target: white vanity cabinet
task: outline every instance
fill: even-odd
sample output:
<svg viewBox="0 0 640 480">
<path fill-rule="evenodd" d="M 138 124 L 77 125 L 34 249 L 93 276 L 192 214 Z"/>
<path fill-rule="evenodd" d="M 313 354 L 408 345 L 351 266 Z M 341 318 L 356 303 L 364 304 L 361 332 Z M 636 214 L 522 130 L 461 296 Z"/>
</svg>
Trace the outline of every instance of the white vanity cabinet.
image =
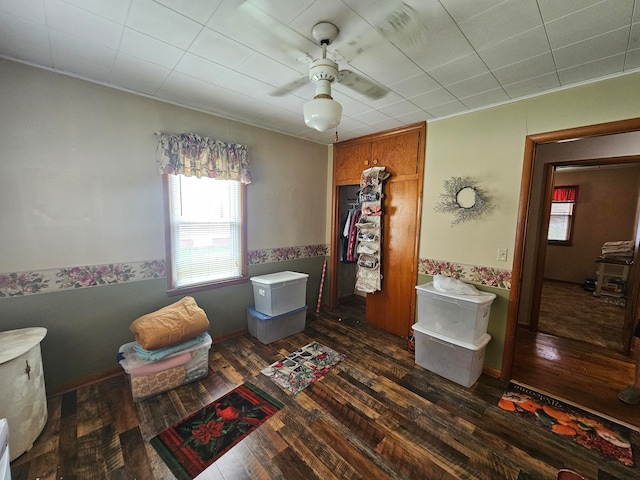
<svg viewBox="0 0 640 480">
<path fill-rule="evenodd" d="M 9 449 L 12 461 L 30 448 L 45 426 L 48 414 L 40 345 L 47 332 L 46 328 L 38 327 L 34 327 L 0 332 L 0 418 L 6 418 L 9 426 Z"/>
</svg>

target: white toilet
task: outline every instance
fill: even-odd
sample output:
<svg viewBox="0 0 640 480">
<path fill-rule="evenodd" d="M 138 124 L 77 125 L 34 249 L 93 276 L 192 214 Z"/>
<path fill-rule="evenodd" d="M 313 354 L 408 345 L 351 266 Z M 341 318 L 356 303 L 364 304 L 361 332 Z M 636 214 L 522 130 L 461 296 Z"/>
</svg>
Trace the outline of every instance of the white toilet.
<svg viewBox="0 0 640 480">
<path fill-rule="evenodd" d="M 0 421 L 0 480 L 11 480 L 10 463 L 10 458 L 8 440 L 9 431 L 8 424 L 6 419 L 2 418 Z"/>
</svg>

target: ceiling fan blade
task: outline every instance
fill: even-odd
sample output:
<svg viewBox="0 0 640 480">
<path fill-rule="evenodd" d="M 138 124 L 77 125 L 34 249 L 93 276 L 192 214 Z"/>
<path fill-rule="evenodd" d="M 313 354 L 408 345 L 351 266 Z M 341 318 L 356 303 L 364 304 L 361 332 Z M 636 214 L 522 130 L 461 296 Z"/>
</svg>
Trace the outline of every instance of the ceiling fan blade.
<svg viewBox="0 0 640 480">
<path fill-rule="evenodd" d="M 372 99 L 379 99 L 385 96 L 389 90 L 381 84 L 349 70 L 340 70 L 339 75 L 338 82 Z"/>
<path fill-rule="evenodd" d="M 396 44 L 407 47 L 424 43 L 427 32 L 426 26 L 420 20 L 420 16 L 416 10 L 405 2 L 402 2 L 399 7 L 393 10 L 381 20 L 375 24 L 376 30 L 388 40 Z"/>
<path fill-rule="evenodd" d="M 255 28 L 263 32 L 265 37 L 270 44 L 285 54 L 290 58 L 298 62 L 309 63 L 313 60 L 308 52 L 317 47 L 311 42 L 303 36 L 288 27 L 249 1 L 244 1 L 237 9 L 236 13 L 244 25 L 244 28 Z"/>
<path fill-rule="evenodd" d="M 310 81 L 308 77 L 302 77 L 300 78 L 280 87 L 279 87 L 271 92 L 270 95 L 275 96 L 282 96 L 291 93 L 306 84 Z"/>
</svg>

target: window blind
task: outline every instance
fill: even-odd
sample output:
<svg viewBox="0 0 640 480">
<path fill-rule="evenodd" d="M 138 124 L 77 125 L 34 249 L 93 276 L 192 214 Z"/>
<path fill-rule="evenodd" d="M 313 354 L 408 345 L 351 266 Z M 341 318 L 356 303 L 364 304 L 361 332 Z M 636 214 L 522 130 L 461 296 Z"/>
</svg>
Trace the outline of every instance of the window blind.
<svg viewBox="0 0 640 480">
<path fill-rule="evenodd" d="M 241 235 L 242 223 L 240 181 L 218 180 L 207 178 L 186 177 L 182 175 L 169 175 L 172 267 L 172 286 L 176 288 L 241 277 L 242 273 L 242 260 Z"/>
</svg>

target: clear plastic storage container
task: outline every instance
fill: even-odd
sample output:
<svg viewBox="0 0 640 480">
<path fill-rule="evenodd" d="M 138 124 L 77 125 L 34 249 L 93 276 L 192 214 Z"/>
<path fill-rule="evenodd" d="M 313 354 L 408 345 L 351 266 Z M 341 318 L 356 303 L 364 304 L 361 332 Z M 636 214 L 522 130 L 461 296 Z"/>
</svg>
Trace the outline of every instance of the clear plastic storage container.
<svg viewBox="0 0 640 480">
<path fill-rule="evenodd" d="M 432 372 L 466 387 L 472 386 L 482 373 L 486 347 L 492 337 L 485 333 L 479 342 L 472 344 L 457 341 L 430 331 L 419 324 L 413 324 L 415 340 L 415 363 Z"/>
<path fill-rule="evenodd" d="M 453 339 L 457 341 L 474 344 L 481 340 L 487 331 L 491 308 L 496 295 L 492 293 L 482 292 L 478 295 L 468 295 L 444 292 L 435 289 L 432 282 L 415 287 L 417 292 L 417 322 L 425 327 L 430 331 Z"/>
<path fill-rule="evenodd" d="M 131 342 L 121 346 L 118 353 L 118 361 L 127 374 L 129 374 L 133 400 L 137 402 L 205 377 L 208 372 L 208 355 L 213 341 L 207 332 L 202 341 L 182 350 L 177 351 L 158 361 L 153 361 L 139 358 L 134 349 L 135 342 Z"/>
<path fill-rule="evenodd" d="M 306 305 L 306 286 L 309 275 L 307 274 L 289 271 L 284 271 L 265 275 L 252 277 L 250 279 L 253 285 L 255 308 L 256 311 L 269 316 L 275 316 L 293 311 Z"/>
<path fill-rule="evenodd" d="M 247 307 L 247 321 L 249 333 L 256 338 L 262 343 L 267 344 L 279 339 L 304 331 L 306 318 L 307 306 L 303 306 L 290 312 L 274 316 L 269 316 L 261 313 L 251 307 Z"/>
</svg>

